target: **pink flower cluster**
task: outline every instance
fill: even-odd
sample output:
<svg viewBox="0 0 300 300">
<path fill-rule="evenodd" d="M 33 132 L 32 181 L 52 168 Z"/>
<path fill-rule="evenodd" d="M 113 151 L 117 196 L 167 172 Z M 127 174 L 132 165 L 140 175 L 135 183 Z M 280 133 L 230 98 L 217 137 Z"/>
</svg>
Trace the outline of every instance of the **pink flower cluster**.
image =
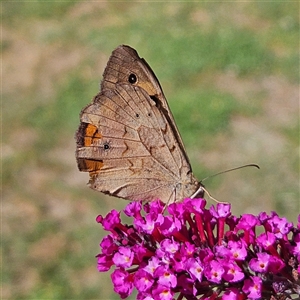
<svg viewBox="0 0 300 300">
<path fill-rule="evenodd" d="M 181 299 L 185 298 L 189 300 L 204 299 L 293 299 L 293 295 L 300 295 L 300 214 L 297 227 L 280 217 L 274 212 L 269 215 L 262 213 L 257 216 L 245 214 L 238 218 L 230 214 L 230 204 L 219 204 L 215 207 L 205 208 L 206 203 L 205 199 L 186 199 L 181 203 L 174 203 L 167 206 L 168 215 L 164 210 L 164 204 L 158 201 L 151 202 L 144 205 L 140 202 L 129 203 L 124 211 L 127 216 L 133 218 L 133 225 L 122 225 L 119 212 L 112 210 L 106 217 L 98 216 L 96 221 L 102 224 L 103 228 L 111 233 L 100 242 L 101 252 L 97 257 L 98 261 L 98 270 L 101 272 L 108 271 L 113 265 L 115 269 L 111 276 L 115 291 L 123 299 L 129 296 L 135 287 L 138 293 L 136 299 Z M 264 233 L 256 234 L 258 227 Z"/>
</svg>

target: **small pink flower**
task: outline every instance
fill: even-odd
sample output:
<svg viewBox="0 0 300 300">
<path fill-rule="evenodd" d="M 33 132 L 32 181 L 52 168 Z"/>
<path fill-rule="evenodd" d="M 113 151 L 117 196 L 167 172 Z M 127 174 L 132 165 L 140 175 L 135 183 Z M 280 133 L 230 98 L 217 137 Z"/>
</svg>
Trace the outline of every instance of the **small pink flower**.
<svg viewBox="0 0 300 300">
<path fill-rule="evenodd" d="M 154 299 L 165 300 L 173 300 L 174 291 L 173 293 L 170 289 L 163 285 L 159 285 L 153 289 L 153 293 Z"/>
<path fill-rule="evenodd" d="M 130 248 L 122 247 L 120 247 L 113 257 L 113 261 L 116 266 L 126 268 L 130 267 L 132 264 L 133 259 L 134 255 Z"/>
<path fill-rule="evenodd" d="M 209 265 L 205 267 L 204 273 L 207 279 L 215 283 L 220 283 L 222 279 L 222 275 L 224 274 L 224 269 L 222 265 L 222 264 L 217 261 L 213 260 L 214 261 L 211 261 Z"/>
<path fill-rule="evenodd" d="M 246 279 L 244 285 L 242 289 L 247 295 L 249 299 L 257 299 L 261 298 L 262 283 L 262 279 L 258 277 L 254 276 L 250 279 Z"/>
<path fill-rule="evenodd" d="M 199 259 L 195 258 L 189 258 L 186 263 L 185 267 L 189 274 L 190 274 L 192 279 L 196 279 L 200 281 L 201 283 L 204 269 L 202 264 Z"/>
<path fill-rule="evenodd" d="M 227 248 L 228 248 L 231 254 L 233 260 L 243 260 L 246 258 L 247 254 L 247 250 L 243 242 L 241 241 L 229 241 L 228 244 Z"/>
<path fill-rule="evenodd" d="M 112 281 L 114 285 L 114 289 L 119 295 L 120 293 L 121 298 L 126 298 L 132 293 L 133 287 L 133 275 L 125 271 L 120 269 L 116 269 L 111 275 Z"/>
<path fill-rule="evenodd" d="M 135 273 L 134 280 L 134 284 L 137 289 L 141 292 L 144 292 L 150 289 L 152 286 L 154 282 L 154 280 L 152 276 L 144 270 L 142 268 Z"/>
<path fill-rule="evenodd" d="M 155 270 L 154 275 L 154 277 L 158 278 L 158 284 L 169 287 L 175 287 L 177 283 L 177 279 L 173 272 L 166 266 L 160 266 Z"/>
<path fill-rule="evenodd" d="M 256 272 L 262 273 L 266 273 L 267 272 L 270 259 L 270 255 L 266 253 L 257 253 L 257 258 L 252 258 L 249 263 L 249 265 L 252 270 Z"/>
<path fill-rule="evenodd" d="M 243 280 L 245 276 L 242 270 L 236 263 L 230 262 L 224 262 L 223 267 L 224 265 L 224 270 L 223 279 L 229 282 L 237 282 Z"/>
</svg>

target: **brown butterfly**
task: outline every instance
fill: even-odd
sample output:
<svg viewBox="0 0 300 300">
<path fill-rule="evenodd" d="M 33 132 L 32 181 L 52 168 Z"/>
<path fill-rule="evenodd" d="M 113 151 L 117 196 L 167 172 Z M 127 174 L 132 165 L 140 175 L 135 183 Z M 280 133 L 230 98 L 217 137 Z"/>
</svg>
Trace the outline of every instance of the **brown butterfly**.
<svg viewBox="0 0 300 300">
<path fill-rule="evenodd" d="M 180 135 L 159 82 L 151 68 L 144 59 L 139 57 L 136 51 L 129 46 L 121 45 L 112 52 L 103 75 L 100 92 L 94 98 L 92 103 L 83 109 L 80 116 L 81 122 L 76 135 L 77 143 L 76 155 L 79 171 L 89 172 L 90 177 L 89 186 L 93 189 L 114 196 L 130 200 L 139 200 L 150 201 L 159 199 L 165 203 L 176 202 L 180 201 L 187 197 L 203 196 L 203 186 L 194 176 Z"/>
</svg>

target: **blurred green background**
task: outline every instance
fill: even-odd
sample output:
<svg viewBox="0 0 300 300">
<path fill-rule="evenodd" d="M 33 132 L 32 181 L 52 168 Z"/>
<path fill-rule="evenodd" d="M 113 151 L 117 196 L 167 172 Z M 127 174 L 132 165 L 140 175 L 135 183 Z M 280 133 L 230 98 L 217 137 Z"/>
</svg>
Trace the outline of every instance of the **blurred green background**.
<svg viewBox="0 0 300 300">
<path fill-rule="evenodd" d="M 258 163 L 262 170 L 249 168 L 218 176 L 205 182 L 207 189 L 219 200 L 232 202 L 232 211 L 237 214 L 275 210 L 295 223 L 299 210 L 299 2 L 180 2 L 74 2 L 35 1 L 31 2 L 2 2 L 2 185 L 3 189 L 2 218 L 2 299 L 119 299 L 112 291 L 109 273 L 97 273 L 95 256 L 99 251 L 99 241 L 105 233 L 95 221 L 97 214 L 105 214 L 113 208 L 122 209 L 128 202 L 92 191 L 86 185 L 88 174 L 78 172 L 74 155 L 75 147 L 74 134 L 79 124 L 79 113 L 98 91 L 102 73 L 112 50 L 120 44 L 132 45 L 145 58 L 159 78 L 186 146 L 195 173 L 199 179 L 223 170 L 248 163 Z"/>
</svg>

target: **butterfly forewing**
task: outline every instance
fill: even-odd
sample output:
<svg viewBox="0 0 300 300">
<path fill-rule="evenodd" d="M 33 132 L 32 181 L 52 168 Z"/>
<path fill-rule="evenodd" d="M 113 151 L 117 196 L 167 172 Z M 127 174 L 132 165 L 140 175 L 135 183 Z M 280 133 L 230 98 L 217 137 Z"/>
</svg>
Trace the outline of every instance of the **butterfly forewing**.
<svg viewBox="0 0 300 300">
<path fill-rule="evenodd" d="M 149 96 L 155 99 L 168 120 L 169 125 L 174 133 L 178 142 L 178 146 L 190 168 L 190 165 L 182 139 L 178 130 L 173 116 L 171 112 L 158 79 L 153 71 L 146 61 L 142 58 L 140 58 L 136 51 L 130 47 L 125 45 L 121 45 L 112 52 L 104 72 L 103 75 L 103 79 L 101 85 L 101 90 L 109 89 L 113 89 L 116 83 L 132 84 L 132 85 L 141 87 L 147 92 Z M 135 82 L 130 81 L 132 74 L 137 78 Z"/>
</svg>

